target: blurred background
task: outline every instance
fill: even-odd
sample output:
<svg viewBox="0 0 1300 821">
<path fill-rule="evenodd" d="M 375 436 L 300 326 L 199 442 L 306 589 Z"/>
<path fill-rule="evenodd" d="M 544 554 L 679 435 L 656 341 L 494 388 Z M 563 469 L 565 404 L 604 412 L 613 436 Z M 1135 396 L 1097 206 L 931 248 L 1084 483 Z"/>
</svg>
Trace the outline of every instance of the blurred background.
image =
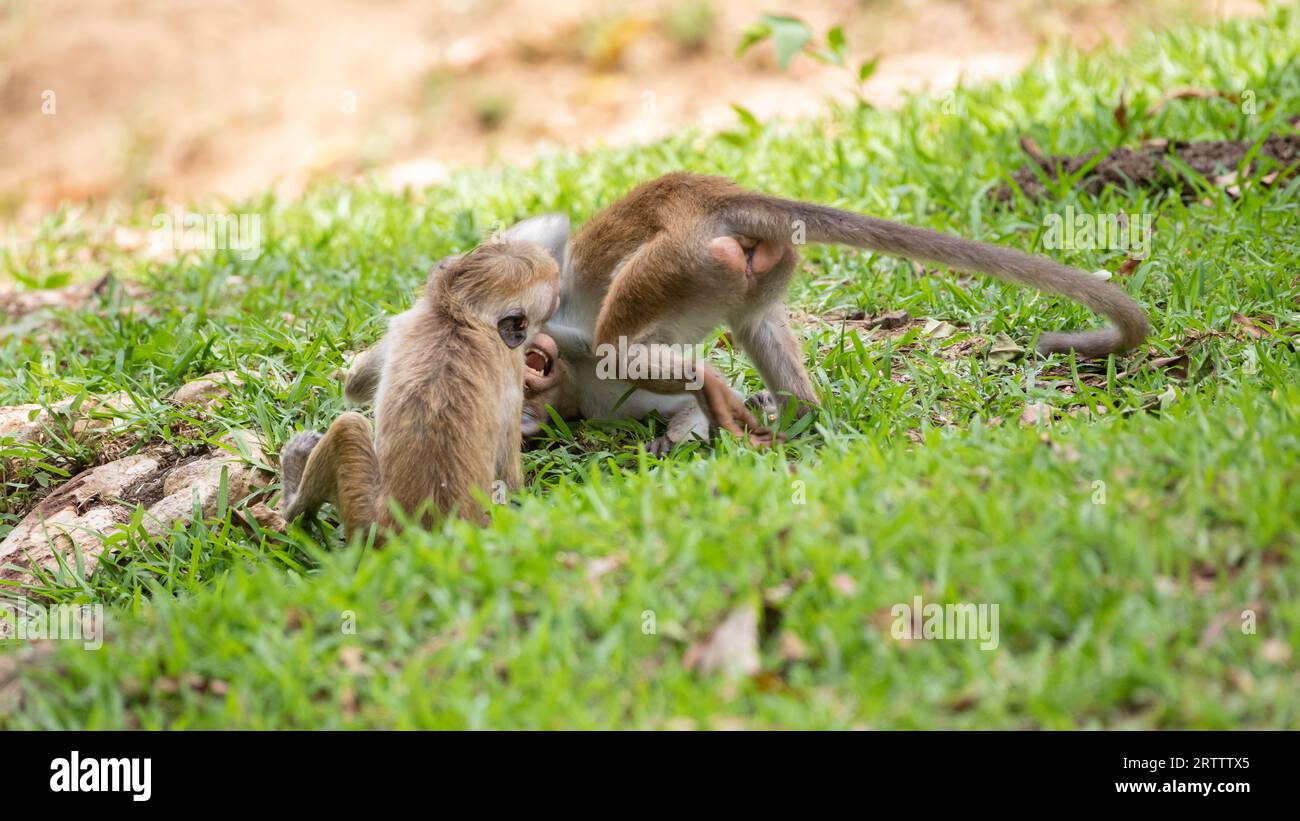
<svg viewBox="0 0 1300 821">
<path fill-rule="evenodd" d="M 436 184 L 453 165 L 497 160 L 525 162 L 539 151 L 644 140 L 690 125 L 710 129 L 735 123 L 734 102 L 764 119 L 813 113 L 829 98 L 857 94 L 856 72 L 799 56 L 783 71 L 769 40 L 738 56 L 737 45 L 764 12 L 798 15 L 820 36 L 842 24 L 852 65 L 881 58 L 861 90 L 868 100 L 885 106 L 904 93 L 1013 73 L 1043 47 L 1062 40 L 1086 48 L 1166 23 L 1257 12 L 1253 0 L 653 0 L 620 3 L 594 0 L 0 0 L 0 220 L 19 223 L 38 218 L 60 204 L 250 196 L 268 189 L 291 196 L 319 176 L 371 175 L 396 188 Z"/>
</svg>

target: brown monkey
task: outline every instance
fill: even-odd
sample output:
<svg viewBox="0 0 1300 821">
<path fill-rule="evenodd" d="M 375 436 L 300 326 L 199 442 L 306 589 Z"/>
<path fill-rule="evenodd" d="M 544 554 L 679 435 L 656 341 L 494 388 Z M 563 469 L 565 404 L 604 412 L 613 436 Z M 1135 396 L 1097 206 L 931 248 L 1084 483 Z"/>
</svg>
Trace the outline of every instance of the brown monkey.
<svg viewBox="0 0 1300 821">
<path fill-rule="evenodd" d="M 596 345 L 615 345 L 621 337 L 636 343 L 697 342 L 724 320 L 743 350 L 751 357 L 769 389 L 811 404 L 817 401 L 800 359 L 800 349 L 788 326 L 782 299 L 798 258 L 794 240 L 848 244 L 920 261 L 938 262 L 958 270 L 980 272 L 1073 298 L 1111 319 L 1115 327 L 1096 331 L 1041 335 L 1038 347 L 1044 353 L 1074 350 L 1084 356 L 1101 356 L 1137 346 L 1150 330 L 1143 310 L 1116 285 L 1047 259 L 988 244 L 832 208 L 748 192 L 726 179 L 678 173 L 644 184 L 593 218 L 573 240 L 568 263 L 573 288 L 600 301 L 571 320 Z M 706 371 L 701 401 L 712 422 L 739 435 L 744 427 L 763 437 L 754 419 L 736 397 Z M 677 393 L 684 389 L 679 381 L 640 379 L 634 383 L 652 392 Z"/>
<path fill-rule="evenodd" d="M 655 409 L 672 416 L 691 412 L 688 388 L 698 384 L 698 405 L 709 425 L 764 443 L 772 438 L 716 373 L 703 363 L 678 358 L 672 362 L 681 378 L 606 378 L 595 364 L 612 353 L 619 359 L 619 373 L 630 373 L 623 350 L 659 346 L 673 356 L 681 349 L 661 343 L 696 344 L 724 321 L 757 368 L 769 390 L 812 406 L 817 401 L 786 317 L 783 296 L 795 269 L 799 242 L 836 242 L 973 272 L 981 272 L 1075 299 L 1112 320 L 1114 327 L 1084 332 L 1041 334 L 1037 348 L 1044 353 L 1073 351 L 1094 358 L 1138 346 L 1150 330 L 1144 311 L 1117 286 L 1074 268 L 1002 247 L 828 207 L 750 192 L 723 178 L 674 173 L 642 185 L 599 213 L 567 245 L 568 219 L 556 214 L 528 220 L 514 228 L 550 249 L 562 266 L 561 307 L 545 328 L 558 347 L 558 356 L 530 349 L 524 434 L 536 433 L 547 404 L 563 415 L 603 416 L 616 409 L 625 417 Z M 382 344 L 367 356 L 370 367 L 383 358 Z M 349 389 L 349 394 L 364 401 L 364 391 Z"/>
<path fill-rule="evenodd" d="M 475 497 L 475 489 L 488 493 L 495 477 L 513 491 L 521 487 L 520 424 L 525 346 L 558 306 L 558 267 L 552 256 L 532 242 L 506 240 L 489 243 L 441 265 L 430 275 L 427 289 L 413 308 L 394 320 L 384 344 L 375 390 L 378 396 L 374 438 L 364 417 L 354 412 L 343 413 L 323 436 L 313 432 L 299 434 L 287 444 L 281 458 L 284 485 L 283 514 L 286 520 L 315 511 L 323 501 L 334 502 L 349 538 L 377 524 L 383 532 L 397 527 L 393 507 L 429 526 L 437 515 L 453 513 L 484 524 L 488 518 Z"/>
</svg>

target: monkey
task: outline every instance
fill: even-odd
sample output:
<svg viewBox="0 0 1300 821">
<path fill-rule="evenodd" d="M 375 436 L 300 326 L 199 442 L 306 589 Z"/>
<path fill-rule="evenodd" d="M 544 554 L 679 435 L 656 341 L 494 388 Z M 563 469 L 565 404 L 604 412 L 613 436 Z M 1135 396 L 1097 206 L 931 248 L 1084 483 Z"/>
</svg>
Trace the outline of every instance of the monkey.
<svg viewBox="0 0 1300 821">
<path fill-rule="evenodd" d="M 488 520 L 475 491 L 489 492 L 495 477 L 515 492 L 524 484 L 520 456 L 524 350 L 559 306 L 559 268 L 552 255 L 532 242 L 505 238 L 484 244 L 465 255 L 444 260 L 428 277 L 427 287 L 412 309 L 392 321 L 375 374 L 376 420 L 373 437 L 367 419 L 353 410 L 340 415 L 325 433 L 303 432 L 291 439 L 282 452 L 283 517 L 288 522 L 303 514 L 313 515 L 323 502 L 335 503 L 348 539 L 377 527 L 376 540 L 401 528 L 402 519 L 419 517 L 420 527 L 431 527 L 437 515 L 456 515 L 484 526 Z"/>
<path fill-rule="evenodd" d="M 690 407 L 689 388 L 710 429 L 724 429 L 759 446 L 774 442 L 773 432 L 759 423 L 740 398 L 709 365 L 682 358 L 679 345 L 698 343 L 719 324 L 728 325 L 737 344 L 753 361 L 770 395 L 788 397 L 802 414 L 818 404 L 787 317 L 783 298 L 798 261 L 797 245 L 806 242 L 837 243 L 995 277 L 1074 299 L 1114 323 L 1098 330 L 1041 333 L 1036 349 L 1044 354 L 1072 352 L 1089 359 L 1134 349 L 1150 332 L 1144 310 L 1117 285 L 1051 260 L 961 237 L 830 207 L 751 192 L 724 178 L 676 172 L 642 184 L 598 213 L 569 241 L 567 216 L 546 214 L 516 226 L 552 253 L 561 267 L 561 304 L 544 330 L 558 352 L 558 359 L 540 345 L 529 351 L 523 433 L 537 433 L 547 404 L 561 414 L 600 415 L 623 403 L 623 416 L 655 409 L 672 417 Z M 602 357 L 616 356 L 616 373 L 630 373 L 625 351 L 638 346 L 667 349 L 673 378 L 634 377 L 610 380 L 591 365 Z M 371 368 L 382 358 L 382 343 L 367 356 Z M 354 396 L 365 399 L 360 378 Z"/>
<path fill-rule="evenodd" d="M 589 380 L 587 389 L 578 391 L 578 372 L 594 371 L 594 359 L 586 343 L 568 333 L 566 348 L 562 354 L 552 336 L 540 330 L 525 348 L 525 402 L 520 425 L 523 438 L 541 434 L 541 426 L 549 417 L 546 407 L 551 405 L 562 419 L 593 418 L 641 419 L 655 411 L 669 420 L 665 432 L 645 444 L 648 452 L 655 456 L 665 456 L 677 444 L 692 439 L 707 439 L 711 432 L 709 419 L 691 394 L 653 394 L 620 380 Z M 344 399 L 353 406 L 364 406 L 375 400 L 392 334 L 388 333 L 355 357 L 345 376 Z M 547 214 L 523 220 L 509 229 L 505 236 L 544 245 L 561 268 L 566 257 L 570 229 L 567 215 Z M 744 400 L 771 419 L 779 412 L 769 391 L 761 391 Z M 560 306 L 561 312 L 571 293 L 562 282 Z M 390 329 L 402 325 L 406 314 L 400 314 L 390 320 Z"/>
</svg>

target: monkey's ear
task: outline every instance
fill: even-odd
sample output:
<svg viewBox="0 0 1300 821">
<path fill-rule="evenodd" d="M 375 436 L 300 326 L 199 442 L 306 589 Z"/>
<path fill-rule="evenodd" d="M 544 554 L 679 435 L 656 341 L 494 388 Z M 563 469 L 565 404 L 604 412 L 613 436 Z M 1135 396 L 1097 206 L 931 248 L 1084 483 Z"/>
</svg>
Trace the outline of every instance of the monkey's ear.
<svg viewBox="0 0 1300 821">
<path fill-rule="evenodd" d="M 426 287 L 430 289 L 435 288 L 441 279 L 443 279 L 447 271 L 465 255 L 463 254 L 454 254 L 443 258 L 431 268 L 426 279 Z"/>
<path fill-rule="evenodd" d="M 568 246 L 570 224 L 567 214 L 551 213 L 526 219 L 509 228 L 503 235 L 505 239 L 529 241 L 539 244 L 552 255 L 560 269 L 563 270 Z"/>
<path fill-rule="evenodd" d="M 527 317 L 523 311 L 517 309 L 511 311 L 500 318 L 497 323 L 497 330 L 503 342 L 511 349 L 516 348 L 526 340 L 528 323 Z"/>
</svg>

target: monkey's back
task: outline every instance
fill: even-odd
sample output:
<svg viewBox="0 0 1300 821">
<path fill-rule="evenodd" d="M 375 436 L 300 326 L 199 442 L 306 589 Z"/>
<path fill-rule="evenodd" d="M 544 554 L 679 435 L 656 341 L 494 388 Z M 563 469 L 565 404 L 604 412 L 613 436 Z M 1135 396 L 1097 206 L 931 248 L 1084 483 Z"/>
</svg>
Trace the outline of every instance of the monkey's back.
<svg viewBox="0 0 1300 821">
<path fill-rule="evenodd" d="M 484 514 L 472 491 L 476 488 L 489 493 L 496 466 L 496 445 L 504 434 L 499 406 L 506 379 L 522 383 L 520 367 L 491 329 L 441 315 L 428 308 L 413 314 L 394 340 L 394 350 L 402 353 L 390 356 L 382 376 L 377 409 L 377 440 L 379 444 L 380 492 L 376 519 L 383 526 L 393 526 L 390 500 L 409 516 L 420 512 L 424 524 L 429 525 L 438 515 L 454 514 L 480 522 Z"/>
</svg>

